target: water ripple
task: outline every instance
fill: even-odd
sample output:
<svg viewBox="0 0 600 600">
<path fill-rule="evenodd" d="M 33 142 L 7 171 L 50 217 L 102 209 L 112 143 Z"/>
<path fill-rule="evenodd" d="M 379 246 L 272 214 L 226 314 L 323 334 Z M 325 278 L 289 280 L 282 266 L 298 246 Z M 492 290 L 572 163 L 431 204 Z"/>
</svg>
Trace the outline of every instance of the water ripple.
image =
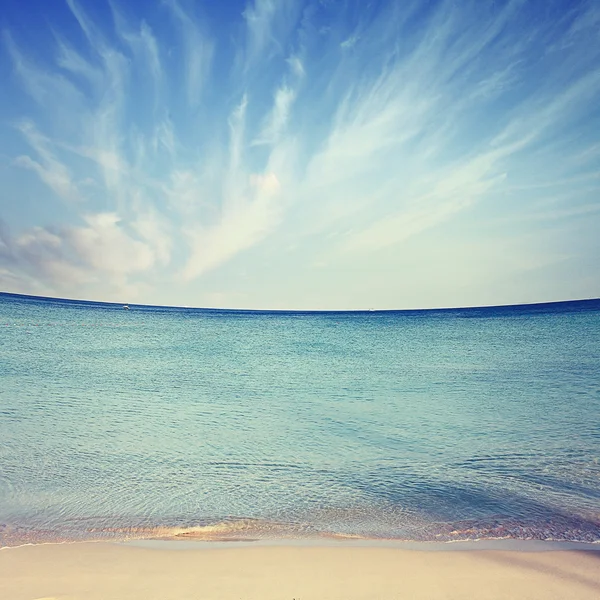
<svg viewBox="0 0 600 600">
<path fill-rule="evenodd" d="M 0 322 L 13 324 L 2 329 L 0 399 L 0 545 L 23 540 L 179 536 L 200 539 L 340 535 L 404 539 L 448 540 L 499 537 L 600 541 L 600 310 L 570 308 L 533 312 L 478 310 L 476 317 L 462 314 L 263 315 L 144 309 L 118 312 L 104 307 L 7 300 L 0 295 Z"/>
</svg>

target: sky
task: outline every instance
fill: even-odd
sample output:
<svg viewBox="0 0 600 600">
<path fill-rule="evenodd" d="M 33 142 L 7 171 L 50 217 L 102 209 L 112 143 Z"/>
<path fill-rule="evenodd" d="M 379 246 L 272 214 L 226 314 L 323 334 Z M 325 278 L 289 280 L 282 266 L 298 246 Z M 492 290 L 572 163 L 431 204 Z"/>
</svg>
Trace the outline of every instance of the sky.
<svg viewBox="0 0 600 600">
<path fill-rule="evenodd" d="M 203 0 L 1 0 L 0 31 L 0 291 L 105 301 L 201 307 L 272 309 L 397 309 L 509 304 L 600 297 L 600 3 L 596 0 L 368 0 Z"/>
</svg>

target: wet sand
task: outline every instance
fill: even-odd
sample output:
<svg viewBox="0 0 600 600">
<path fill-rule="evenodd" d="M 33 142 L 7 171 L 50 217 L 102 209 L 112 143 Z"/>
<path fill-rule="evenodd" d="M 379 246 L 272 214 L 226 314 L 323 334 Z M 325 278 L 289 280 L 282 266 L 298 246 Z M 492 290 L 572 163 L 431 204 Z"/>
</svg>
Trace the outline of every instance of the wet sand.
<svg viewBox="0 0 600 600">
<path fill-rule="evenodd" d="M 600 597 L 600 551 L 522 551 L 453 549 L 437 551 L 411 550 L 389 547 L 262 545 L 237 545 L 178 549 L 161 546 L 150 547 L 102 542 L 25 546 L 0 550 L 0 598 L 8 600 L 169 600 L 200 599 L 242 600 L 379 599 L 540 599 L 596 599 Z"/>
</svg>

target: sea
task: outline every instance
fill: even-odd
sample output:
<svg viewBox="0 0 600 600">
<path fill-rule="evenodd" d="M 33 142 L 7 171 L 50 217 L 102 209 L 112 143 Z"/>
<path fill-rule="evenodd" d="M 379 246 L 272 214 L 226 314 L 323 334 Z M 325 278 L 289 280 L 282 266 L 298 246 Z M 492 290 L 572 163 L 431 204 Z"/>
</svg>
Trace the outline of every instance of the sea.
<svg viewBox="0 0 600 600">
<path fill-rule="evenodd" d="M 600 542 L 600 300 L 500 307 L 435 310 L 345 312 L 278 312 L 198 309 L 111 304 L 0 294 L 0 547 L 52 541 L 158 539 L 231 540 L 292 539 L 349 539 L 431 541 L 499 539 Z"/>
</svg>

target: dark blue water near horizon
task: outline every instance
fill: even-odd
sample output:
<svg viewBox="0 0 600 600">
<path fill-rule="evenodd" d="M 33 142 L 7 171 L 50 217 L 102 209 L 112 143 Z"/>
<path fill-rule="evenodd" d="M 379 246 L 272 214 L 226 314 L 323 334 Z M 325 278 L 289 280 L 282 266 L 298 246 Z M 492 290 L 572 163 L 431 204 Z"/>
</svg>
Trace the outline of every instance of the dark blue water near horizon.
<svg viewBox="0 0 600 600">
<path fill-rule="evenodd" d="M 402 309 L 334 310 L 298 310 L 202 307 L 134 304 L 39 296 L 4 292 L 0 292 L 0 300 L 11 301 L 25 300 L 31 303 L 43 303 L 64 304 L 72 307 L 79 306 L 86 308 L 94 307 L 107 310 L 121 309 L 125 306 L 138 310 L 142 310 L 154 312 L 168 312 L 177 311 L 234 314 L 278 315 L 282 314 L 299 315 L 323 315 L 334 314 L 341 315 L 382 314 L 412 316 L 428 316 L 439 315 L 473 317 L 482 316 L 497 316 L 520 313 L 535 314 L 557 312 L 563 313 L 575 311 L 590 310 L 596 311 L 600 309 L 600 298 L 583 299 L 504 305 Z"/>
<path fill-rule="evenodd" d="M 600 299 L 530 305 L 406 311 L 306 312 L 199 309 L 128 305 L 42 298 L 0 293 L 0 545 L 47 540 L 175 536 L 209 539 L 345 536 L 423 540 L 499 538 L 600 541 Z"/>
</svg>

